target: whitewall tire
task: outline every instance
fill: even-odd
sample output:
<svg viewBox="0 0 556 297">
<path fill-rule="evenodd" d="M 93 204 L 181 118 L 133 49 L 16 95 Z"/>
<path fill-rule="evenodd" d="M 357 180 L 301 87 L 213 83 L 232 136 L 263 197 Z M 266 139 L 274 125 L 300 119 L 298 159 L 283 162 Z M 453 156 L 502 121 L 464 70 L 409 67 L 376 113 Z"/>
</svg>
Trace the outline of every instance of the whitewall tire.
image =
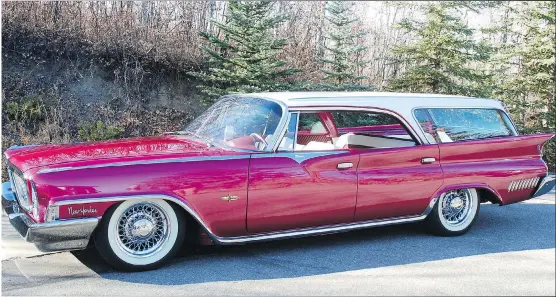
<svg viewBox="0 0 556 297">
<path fill-rule="evenodd" d="M 100 254 L 109 264 L 118 269 L 132 271 L 143 271 L 157 268 L 173 258 L 183 243 L 185 232 L 185 218 L 182 210 L 171 204 L 161 199 L 131 199 L 111 207 L 104 215 L 95 234 L 95 243 Z"/>
<path fill-rule="evenodd" d="M 445 236 L 455 236 L 463 234 L 469 230 L 476 220 L 478 216 L 480 208 L 480 201 L 476 189 L 459 189 L 446 192 L 441 195 L 433 209 L 425 221 L 428 230 L 438 235 Z"/>
</svg>

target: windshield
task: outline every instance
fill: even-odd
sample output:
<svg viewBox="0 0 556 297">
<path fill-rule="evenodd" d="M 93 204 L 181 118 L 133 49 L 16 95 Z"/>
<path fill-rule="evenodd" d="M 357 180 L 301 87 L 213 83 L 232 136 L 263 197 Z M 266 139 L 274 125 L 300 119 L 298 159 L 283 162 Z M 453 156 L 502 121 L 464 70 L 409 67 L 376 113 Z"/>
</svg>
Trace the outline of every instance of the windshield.
<svg viewBox="0 0 556 297">
<path fill-rule="evenodd" d="M 262 99 L 252 98 L 245 98 L 230 96 L 226 96 L 221 99 L 188 125 L 183 131 L 215 145 L 223 145 L 235 148 L 257 151 L 261 151 L 268 150 L 275 140 L 278 125 L 282 117 L 282 109 L 280 105 L 276 103 Z"/>
</svg>

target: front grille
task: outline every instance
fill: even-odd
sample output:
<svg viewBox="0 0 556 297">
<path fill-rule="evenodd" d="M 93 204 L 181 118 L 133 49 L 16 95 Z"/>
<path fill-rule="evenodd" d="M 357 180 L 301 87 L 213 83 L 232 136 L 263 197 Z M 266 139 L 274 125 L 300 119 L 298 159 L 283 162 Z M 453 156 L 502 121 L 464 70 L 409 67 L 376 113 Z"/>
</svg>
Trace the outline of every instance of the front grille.
<svg viewBox="0 0 556 297">
<path fill-rule="evenodd" d="M 528 189 L 536 188 L 540 180 L 540 177 L 534 177 L 536 178 L 522 179 L 510 182 L 509 186 L 508 187 L 508 192 L 518 191 Z"/>
</svg>

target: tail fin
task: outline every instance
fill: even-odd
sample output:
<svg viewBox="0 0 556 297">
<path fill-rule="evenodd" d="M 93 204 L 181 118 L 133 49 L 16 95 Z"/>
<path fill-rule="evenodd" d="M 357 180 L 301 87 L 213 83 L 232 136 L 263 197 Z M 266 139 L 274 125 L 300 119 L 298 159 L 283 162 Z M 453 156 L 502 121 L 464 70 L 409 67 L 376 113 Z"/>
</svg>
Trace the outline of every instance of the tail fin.
<svg viewBox="0 0 556 297">
<path fill-rule="evenodd" d="M 539 152 L 542 156 L 543 149 L 550 139 L 552 139 L 556 134 L 554 133 L 544 133 L 542 134 L 537 134 L 527 135 L 523 136 L 523 137 L 531 139 L 536 144 Z"/>
</svg>

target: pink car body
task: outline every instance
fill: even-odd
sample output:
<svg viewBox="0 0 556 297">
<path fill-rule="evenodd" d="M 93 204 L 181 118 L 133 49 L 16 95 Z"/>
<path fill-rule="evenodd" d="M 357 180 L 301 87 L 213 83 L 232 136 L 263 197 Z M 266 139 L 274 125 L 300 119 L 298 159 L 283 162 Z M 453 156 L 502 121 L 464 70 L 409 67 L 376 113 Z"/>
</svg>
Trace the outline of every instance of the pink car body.
<svg viewBox="0 0 556 297">
<path fill-rule="evenodd" d="M 359 95 L 353 100 L 329 93 L 324 100 L 297 98 L 298 92 L 243 95 L 281 102 L 285 118 L 294 111 L 346 109 L 383 111 L 398 117 L 419 144 L 415 146 L 366 150 L 348 148 L 332 151 L 282 152 L 275 149 L 268 151 L 253 151 L 206 145 L 202 140 L 180 135 L 167 135 L 87 143 L 14 147 L 4 153 L 13 183 L 3 184 L 3 205 L 12 223 L 27 240 L 33 242 L 43 251 L 83 249 L 89 244 L 90 238 L 106 210 L 121 201 L 146 197 L 161 198 L 180 206 L 198 227 L 201 241 L 219 244 L 232 244 L 345 231 L 376 226 L 423 220 L 442 193 L 454 189 L 471 187 L 478 190 L 482 200 L 502 205 L 520 202 L 547 191 L 553 184 L 541 155 L 543 146 L 554 134 L 520 135 L 446 143 L 428 143 L 411 113 L 396 110 L 394 103 L 379 103 L 384 99 L 374 93 Z M 27 208 L 23 206 L 14 192 L 14 174 L 22 177 L 29 195 Z M 400 125 L 367 128 L 380 135 L 400 134 Z M 346 132 L 346 128 L 338 128 L 324 117 L 327 129 L 321 136 Z M 477 106 L 477 100 L 455 98 L 452 105 Z M 426 104 L 444 106 L 443 98 L 430 97 Z M 489 108 L 503 109 L 497 100 L 489 100 Z M 344 168 L 339 164 L 352 164 Z"/>
</svg>

